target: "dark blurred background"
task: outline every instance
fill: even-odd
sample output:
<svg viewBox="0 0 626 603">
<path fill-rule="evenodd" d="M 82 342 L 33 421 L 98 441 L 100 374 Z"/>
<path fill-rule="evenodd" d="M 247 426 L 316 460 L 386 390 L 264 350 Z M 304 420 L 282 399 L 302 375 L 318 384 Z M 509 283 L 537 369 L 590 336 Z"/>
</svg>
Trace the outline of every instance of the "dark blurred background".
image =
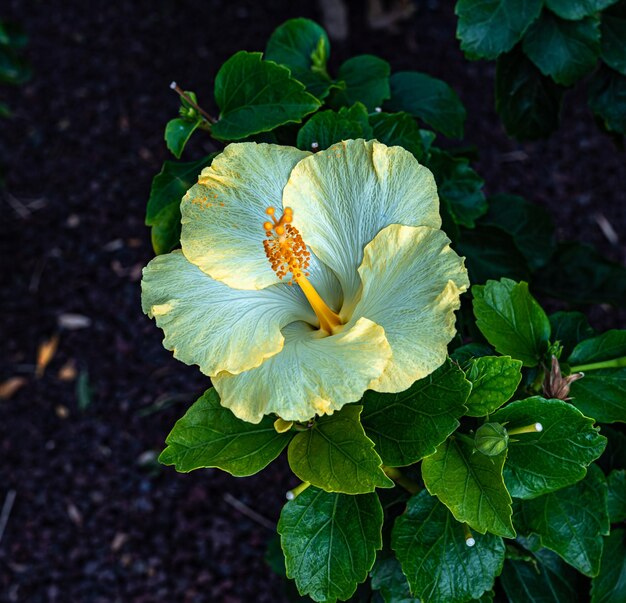
<svg viewBox="0 0 626 603">
<path fill-rule="evenodd" d="M 209 384 L 196 370 L 175 361 L 161 345 L 161 332 L 140 312 L 140 271 L 153 255 L 143 219 L 151 181 L 168 155 L 162 137 L 166 121 L 177 114 L 178 98 L 168 87 L 172 79 L 197 93 L 201 104 L 214 113 L 212 81 L 221 64 L 238 49 L 261 50 L 274 28 L 290 17 L 307 16 L 325 24 L 319 3 L 287 1 L 178 0 L 109 2 L 3 0 L 0 17 L 20 21 L 31 39 L 26 52 L 35 73 L 25 87 L 2 90 L 16 117 L 0 122 L 0 146 L 6 168 L 6 188 L 0 191 L 1 330 L 0 384 L 12 379 L 13 389 L 0 398 L 0 507 L 6 509 L 0 543 L 0 601 L 38 603 L 284 602 L 282 581 L 271 572 L 262 557 L 288 488 L 295 484 L 283 460 L 253 479 L 236 479 L 212 469 L 182 476 L 154 461 L 172 424 Z M 508 192 L 522 195 L 549 208 L 561 237 L 593 243 L 607 256 L 622 263 L 626 258 L 626 157 L 595 127 L 581 92 L 567 97 L 563 126 L 548 142 L 519 144 L 507 138 L 493 109 L 494 63 L 467 63 L 457 45 L 452 1 L 415 1 L 415 12 L 403 20 L 393 11 L 368 21 L 363 2 L 349 1 L 348 38 L 332 42 L 331 70 L 352 54 L 375 53 L 390 62 L 393 70 L 420 70 L 445 80 L 455 88 L 468 110 L 466 142 L 481 151 L 475 167 L 485 180 L 487 193 Z M 619 326 L 620 313 L 598 306 L 591 313 L 592 323 L 603 328 Z M 183 158 L 189 160 L 215 149 L 210 139 L 195 135 Z M 43 375 L 35 377 L 37 353 L 43 348 L 52 358 Z"/>
</svg>

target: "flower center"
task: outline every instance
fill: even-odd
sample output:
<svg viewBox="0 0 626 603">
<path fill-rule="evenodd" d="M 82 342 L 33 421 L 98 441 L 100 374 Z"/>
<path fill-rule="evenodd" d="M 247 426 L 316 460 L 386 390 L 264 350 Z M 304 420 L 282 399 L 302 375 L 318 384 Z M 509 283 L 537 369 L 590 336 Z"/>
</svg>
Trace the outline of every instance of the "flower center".
<svg viewBox="0 0 626 603">
<path fill-rule="evenodd" d="M 293 224 L 293 211 L 288 206 L 280 219 L 276 219 L 274 207 L 268 207 L 266 212 L 272 221 L 266 221 L 263 225 L 266 232 L 267 239 L 263 242 L 266 254 L 272 268 L 281 280 L 289 273 L 293 279 L 288 284 L 298 283 L 319 320 L 320 328 L 330 334 L 342 323 L 338 315 L 330 309 L 308 280 L 309 272 L 310 254 L 298 230 Z"/>
</svg>

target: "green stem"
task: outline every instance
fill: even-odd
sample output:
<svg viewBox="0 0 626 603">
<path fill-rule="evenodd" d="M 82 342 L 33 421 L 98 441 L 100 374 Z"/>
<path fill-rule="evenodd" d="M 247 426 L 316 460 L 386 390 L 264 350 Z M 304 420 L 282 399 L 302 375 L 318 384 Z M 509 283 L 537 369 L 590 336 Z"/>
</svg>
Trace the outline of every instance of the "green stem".
<svg viewBox="0 0 626 603">
<path fill-rule="evenodd" d="M 454 433 L 453 437 L 458 440 L 464 442 L 469 445 L 473 447 L 475 446 L 475 442 L 473 438 L 467 435 L 457 432 L 458 433 Z"/>
<path fill-rule="evenodd" d="M 609 360 L 593 363 L 579 365 L 570 367 L 571 373 L 580 372 L 610 368 L 615 368 L 626 367 L 626 356 L 622 357 Z"/>
<path fill-rule="evenodd" d="M 465 542 L 468 547 L 472 547 L 474 546 L 476 542 L 474 537 L 473 536 L 469 526 L 467 523 L 463 523 Z"/>
<path fill-rule="evenodd" d="M 412 494 L 416 494 L 422 490 L 421 486 L 416 482 L 407 477 L 397 468 L 389 467 L 383 465 L 382 468 L 384 472 L 387 476 L 405 489 Z"/>
<path fill-rule="evenodd" d="M 309 482 L 303 482 L 291 490 L 287 492 L 286 497 L 289 501 L 294 499 L 311 485 Z"/>
<path fill-rule="evenodd" d="M 537 422 L 530 425 L 509 429 L 507 430 L 509 436 L 522 434 L 529 433 L 538 433 L 543 431 L 543 427 L 541 423 Z"/>
<path fill-rule="evenodd" d="M 198 111 L 206 122 L 208 122 L 209 128 L 210 132 L 210 125 L 211 125 L 217 122 L 217 120 L 203 109 L 188 96 L 176 83 L 177 82 L 172 82 L 170 86 L 173 90 L 179 94 L 187 103 L 193 107 Z"/>
<path fill-rule="evenodd" d="M 309 430 L 311 428 L 307 425 L 304 425 L 300 423 L 294 423 L 292 427 L 293 430 L 296 431 L 301 432 Z"/>
</svg>

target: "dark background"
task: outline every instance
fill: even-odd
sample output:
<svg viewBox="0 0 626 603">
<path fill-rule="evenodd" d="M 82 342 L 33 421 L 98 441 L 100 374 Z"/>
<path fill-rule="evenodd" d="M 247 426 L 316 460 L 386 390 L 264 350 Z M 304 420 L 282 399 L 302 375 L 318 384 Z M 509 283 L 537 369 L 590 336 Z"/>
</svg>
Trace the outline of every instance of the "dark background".
<svg viewBox="0 0 626 603">
<path fill-rule="evenodd" d="M 201 104 L 214 113 L 212 81 L 220 65 L 237 50 L 262 50 L 271 31 L 290 16 L 320 17 L 316 2 L 202 0 L 113 2 L 3 0 L 0 17 L 19 20 L 30 35 L 29 54 L 35 77 L 21 89 L 5 90 L 17 117 L 0 123 L 0 147 L 8 170 L 6 191 L 0 191 L 2 287 L 0 382 L 19 375 L 28 381 L 14 396 L 0 402 L 0 506 L 11 489 L 17 496 L 0 544 L 0 601 L 39 603 L 283 602 L 282 584 L 262 559 L 271 530 L 233 507 L 231 496 L 271 521 L 276 521 L 287 489 L 295 483 L 282 460 L 255 478 L 236 479 L 212 469 L 181 476 L 171 468 L 158 468 L 153 461 L 172 425 L 209 382 L 194 369 L 175 361 L 161 345 L 161 333 L 140 311 L 139 272 L 153 255 L 143 217 L 151 180 L 168 156 L 162 137 L 165 122 L 177 114 L 178 100 L 168 87 L 171 79 L 198 93 Z M 493 63 L 467 63 L 457 45 L 452 2 L 419 2 L 417 14 L 391 31 L 367 29 L 361 2 L 351 2 L 351 35 L 347 42 L 332 45 L 331 70 L 351 55 L 370 52 L 390 61 L 393 70 L 416 69 L 441 78 L 456 88 L 468 110 L 466 142 L 481 149 L 475 166 L 486 182 L 487 193 L 514 192 L 549 207 L 561 237 L 594 243 L 613 260 L 625 261 L 626 156 L 596 129 L 581 92 L 568 95 L 562 128 L 548 141 L 521 145 L 507 138 L 493 109 Z M 93 393 L 88 408 L 79 409 L 75 380 L 61 380 L 59 370 L 70 360 L 87 375 Z M 39 344 L 60 332 L 59 349 L 41 380 L 32 375 Z M 619 326 L 618 313 L 595 307 L 590 316 L 597 327 Z M 59 329 L 59 315 L 77 313 L 89 318 L 89 328 Z M 216 147 L 197 134 L 182 159 L 190 160 Z M 622 240 L 611 244 L 598 224 L 605 218 Z"/>
</svg>

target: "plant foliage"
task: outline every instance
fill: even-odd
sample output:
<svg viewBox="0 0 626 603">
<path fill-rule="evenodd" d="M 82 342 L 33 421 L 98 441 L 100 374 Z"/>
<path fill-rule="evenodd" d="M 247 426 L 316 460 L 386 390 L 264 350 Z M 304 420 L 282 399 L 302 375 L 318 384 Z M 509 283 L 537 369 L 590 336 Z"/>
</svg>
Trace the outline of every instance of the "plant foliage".
<svg viewBox="0 0 626 603">
<path fill-rule="evenodd" d="M 366 54 L 346 60 L 333 75 L 327 67 L 331 49 L 325 30 L 308 19 L 294 19 L 280 26 L 269 39 L 265 52 L 238 52 L 222 66 L 214 82 L 216 118 L 201 108 L 194 92 L 183 92 L 179 113 L 165 128 L 166 145 L 179 160 L 191 138 L 203 133 L 219 143 L 247 140 L 268 141 L 316 152 L 344 139 L 361 137 L 403 147 L 432 170 L 439 190 L 444 228 L 466 260 L 473 286 L 462 308 L 448 360 L 437 370 L 398 395 L 368 391 L 360 402 L 303 424 L 265 418 L 257 425 L 242 422 L 220 404 L 216 392 L 210 388 L 173 427 L 159 460 L 183 472 L 216 467 L 238 476 L 255 474 L 284 452 L 294 474 L 301 480 L 283 509 L 277 527 L 287 576 L 293 579 L 301 595 L 323 603 L 344 600 L 430 603 L 492 601 L 497 580 L 510 601 L 572 601 L 580 588 L 589 590 L 592 602 L 624 600 L 624 529 L 609 529 L 626 518 L 626 437 L 604 424 L 626 422 L 626 330 L 596 334 L 579 310 L 581 305 L 598 302 L 623 305 L 626 300 L 626 270 L 578 244 L 557 242 L 549 215 L 529 200 L 504 194 L 484 197 L 482 180 L 462 153 L 437 147 L 436 136 L 461 137 L 466 114 L 458 95 L 445 83 L 421 72 L 393 72 L 384 60 Z M 609 129 L 623 132 L 625 66 L 622 39 L 626 21 L 623 3 L 598 0 L 458 0 L 459 38 L 468 57 L 498 59 L 497 106 L 508 130 L 519 137 L 540 136 L 556 125 L 563 90 L 604 63 L 591 77 L 590 104 Z M 166 162 L 153 182 L 146 216 L 157 255 L 180 245 L 180 199 L 219 151 L 194 160 Z M 574 307 L 548 316 L 534 294 L 558 298 Z M 586 376 L 570 384 L 569 375 L 580 371 Z"/>
<path fill-rule="evenodd" d="M 545 138 L 558 127 L 564 91 L 589 78 L 589 106 L 603 129 L 621 136 L 626 134 L 626 13 L 626 0 L 540 0 L 456 0 L 456 13 L 458 17 L 457 34 L 466 57 L 472 60 L 482 59 L 498 61 L 495 91 L 496 108 L 508 133 L 519 140 Z"/>
</svg>

